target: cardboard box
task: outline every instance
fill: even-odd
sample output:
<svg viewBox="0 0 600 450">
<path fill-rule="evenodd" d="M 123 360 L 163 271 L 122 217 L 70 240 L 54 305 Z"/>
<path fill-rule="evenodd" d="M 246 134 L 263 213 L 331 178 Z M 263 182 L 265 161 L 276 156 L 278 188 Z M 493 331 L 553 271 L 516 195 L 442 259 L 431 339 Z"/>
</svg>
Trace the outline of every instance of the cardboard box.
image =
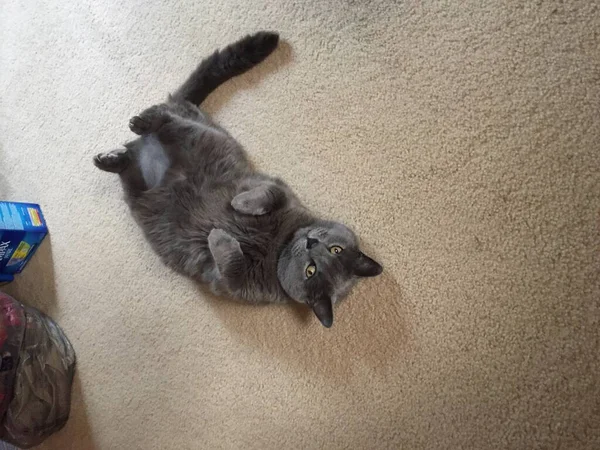
<svg viewBox="0 0 600 450">
<path fill-rule="evenodd" d="M 47 234 L 48 230 L 40 206 L 36 204 L 8 202 L 0 201 L 0 282 L 12 281 L 14 274 L 21 272 Z"/>
</svg>

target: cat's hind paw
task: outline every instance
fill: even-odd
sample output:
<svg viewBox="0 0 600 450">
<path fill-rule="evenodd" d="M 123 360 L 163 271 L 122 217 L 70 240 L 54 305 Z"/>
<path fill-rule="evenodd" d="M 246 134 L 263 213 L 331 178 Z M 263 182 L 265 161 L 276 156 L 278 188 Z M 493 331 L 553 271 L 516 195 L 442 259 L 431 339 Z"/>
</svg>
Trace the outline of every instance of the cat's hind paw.
<svg viewBox="0 0 600 450">
<path fill-rule="evenodd" d="M 155 132 L 165 123 L 169 120 L 167 108 L 163 103 L 158 105 L 155 105 L 145 110 L 138 115 L 131 118 L 129 122 L 129 129 L 136 134 L 141 135 L 149 134 Z"/>
<path fill-rule="evenodd" d="M 130 162 L 129 154 L 128 154 L 127 150 L 121 149 L 123 150 L 114 150 L 109 152 L 97 154 L 94 158 L 94 164 L 100 169 L 104 171 L 115 173 L 119 173 L 123 171 L 127 167 Z"/>
<path fill-rule="evenodd" d="M 129 127 L 131 131 L 138 135 L 142 135 L 147 134 L 151 131 L 151 123 L 150 123 L 139 116 L 135 116 L 130 119 L 129 123 Z"/>
</svg>

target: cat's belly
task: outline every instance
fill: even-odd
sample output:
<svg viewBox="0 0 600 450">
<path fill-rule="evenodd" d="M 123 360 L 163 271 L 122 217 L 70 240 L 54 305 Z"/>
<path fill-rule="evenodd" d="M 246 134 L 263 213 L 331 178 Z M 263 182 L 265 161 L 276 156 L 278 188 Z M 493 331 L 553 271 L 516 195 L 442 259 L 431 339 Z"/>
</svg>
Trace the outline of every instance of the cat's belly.
<svg viewBox="0 0 600 450">
<path fill-rule="evenodd" d="M 194 278 L 203 279 L 203 273 L 212 271 L 214 264 L 208 246 L 208 236 L 213 229 L 218 228 L 224 230 L 238 241 L 252 266 L 262 266 L 262 260 L 266 258 L 276 258 L 273 254 L 281 239 L 278 235 L 276 223 L 272 217 L 264 216 L 257 217 L 245 216 L 234 211 L 230 204 L 236 186 L 215 186 L 211 189 L 201 188 L 199 193 L 186 182 L 182 186 L 169 189 L 155 189 L 144 194 L 131 208 L 135 217 L 155 251 L 167 265 L 182 273 Z"/>
</svg>

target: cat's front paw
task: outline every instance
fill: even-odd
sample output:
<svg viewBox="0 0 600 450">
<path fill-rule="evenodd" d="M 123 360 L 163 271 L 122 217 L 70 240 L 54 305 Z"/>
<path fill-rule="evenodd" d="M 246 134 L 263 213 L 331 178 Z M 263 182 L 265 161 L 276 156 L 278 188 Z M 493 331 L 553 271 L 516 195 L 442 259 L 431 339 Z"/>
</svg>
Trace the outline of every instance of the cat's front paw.
<svg viewBox="0 0 600 450">
<path fill-rule="evenodd" d="M 259 216 L 267 213 L 267 208 L 256 199 L 252 197 L 251 193 L 245 192 L 236 196 L 231 202 L 232 207 L 237 211 L 244 214 Z"/>
<path fill-rule="evenodd" d="M 237 240 L 230 235 L 224 230 L 215 228 L 216 229 L 212 229 L 208 237 L 208 242 L 211 253 L 215 256 L 223 254 L 227 252 L 241 252 L 240 246 Z"/>
<path fill-rule="evenodd" d="M 218 275 L 226 287 L 231 291 L 235 291 L 240 288 L 244 281 L 247 273 L 245 259 L 239 243 L 237 240 L 222 229 L 212 229 L 208 237 L 208 241 L 209 249 L 216 265 Z"/>
</svg>

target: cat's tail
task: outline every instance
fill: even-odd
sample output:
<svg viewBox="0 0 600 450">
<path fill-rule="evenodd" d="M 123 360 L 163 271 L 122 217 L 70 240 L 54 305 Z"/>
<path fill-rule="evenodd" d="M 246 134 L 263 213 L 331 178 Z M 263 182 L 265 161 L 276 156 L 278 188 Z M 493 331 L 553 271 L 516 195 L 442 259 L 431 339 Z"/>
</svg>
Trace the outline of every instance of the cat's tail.
<svg viewBox="0 0 600 450">
<path fill-rule="evenodd" d="M 212 91 L 229 79 L 247 71 L 267 58 L 276 48 L 280 37 L 277 33 L 263 31 L 245 37 L 221 50 L 217 51 L 201 62 L 191 75 L 173 95 L 173 97 L 184 99 L 197 105 L 201 104 Z"/>
</svg>

